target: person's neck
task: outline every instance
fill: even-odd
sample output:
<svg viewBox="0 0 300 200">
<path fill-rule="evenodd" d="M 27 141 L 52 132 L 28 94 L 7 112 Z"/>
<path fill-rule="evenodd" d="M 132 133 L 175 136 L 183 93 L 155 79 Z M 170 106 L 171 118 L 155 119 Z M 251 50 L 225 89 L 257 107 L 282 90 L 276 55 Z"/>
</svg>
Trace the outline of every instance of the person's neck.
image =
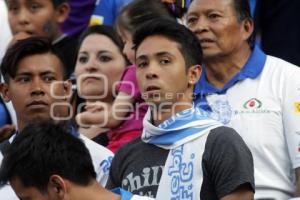
<svg viewBox="0 0 300 200">
<path fill-rule="evenodd" d="M 151 116 L 152 124 L 155 126 L 157 126 L 163 122 L 167 119 L 180 112 L 187 109 L 191 108 L 193 105 L 192 101 L 190 100 L 186 100 L 188 101 L 183 101 L 177 102 L 167 105 L 163 106 L 157 105 L 154 107 L 150 107 L 151 111 Z"/>
<path fill-rule="evenodd" d="M 73 194 L 71 199 L 76 200 L 108 200 L 106 199 L 115 200 L 121 200 L 121 199 L 120 195 L 115 194 L 112 192 L 103 188 L 95 179 L 90 185 L 86 186 L 78 186 L 73 185 L 73 187 L 72 194 Z"/>
<path fill-rule="evenodd" d="M 251 50 L 249 46 L 250 45 L 248 45 L 244 47 L 227 56 L 215 58 L 210 58 L 204 59 L 204 63 L 206 72 L 206 76 L 209 83 L 220 89 L 224 87 L 226 83 L 230 80 L 238 73 L 239 73 L 247 61 L 251 54 Z"/>
<path fill-rule="evenodd" d="M 17 129 L 16 127 L 17 130 L 16 131 L 17 133 L 21 131 L 25 126 L 24 122 L 18 119 L 17 120 Z"/>
</svg>

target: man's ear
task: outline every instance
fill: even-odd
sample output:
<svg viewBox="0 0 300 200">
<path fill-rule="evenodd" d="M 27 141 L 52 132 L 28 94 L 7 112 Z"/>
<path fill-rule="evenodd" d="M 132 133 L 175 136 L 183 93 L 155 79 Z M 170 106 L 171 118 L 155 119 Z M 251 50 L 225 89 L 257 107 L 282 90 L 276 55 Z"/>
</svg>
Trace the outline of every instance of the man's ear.
<svg viewBox="0 0 300 200">
<path fill-rule="evenodd" d="M 8 84 L 6 83 L 0 83 L 0 90 L 2 97 L 5 102 L 9 102 L 11 100 L 10 95 L 9 89 L 8 88 Z"/>
<path fill-rule="evenodd" d="M 248 40 L 252 34 L 254 30 L 254 23 L 252 19 L 245 19 L 243 22 L 243 30 L 244 28 L 243 38 L 246 40 Z"/>
<path fill-rule="evenodd" d="M 70 11 L 70 7 L 68 3 L 63 3 L 61 4 L 55 8 L 56 10 L 56 22 L 59 24 L 63 24 L 69 15 Z"/>
<path fill-rule="evenodd" d="M 189 86 L 193 86 L 197 83 L 200 78 L 202 70 L 201 66 L 199 65 L 195 65 L 191 66 L 188 70 L 188 84 Z"/>
<path fill-rule="evenodd" d="M 64 198 L 67 194 L 68 189 L 68 185 L 62 177 L 58 175 L 51 175 L 49 179 L 48 186 L 48 191 L 50 196 L 55 197 L 55 199 L 64 199 Z"/>
</svg>

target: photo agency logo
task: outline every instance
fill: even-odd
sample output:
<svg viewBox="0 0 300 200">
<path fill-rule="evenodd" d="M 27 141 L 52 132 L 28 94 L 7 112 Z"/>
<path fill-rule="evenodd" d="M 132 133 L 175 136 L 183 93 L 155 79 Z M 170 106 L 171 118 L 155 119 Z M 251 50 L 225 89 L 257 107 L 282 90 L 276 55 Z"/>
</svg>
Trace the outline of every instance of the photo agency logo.
<svg viewBox="0 0 300 200">
<path fill-rule="evenodd" d="M 158 113 L 167 112 L 172 114 L 170 115 L 174 115 L 183 107 L 188 108 L 194 105 L 188 102 L 180 103 L 182 102 L 175 102 L 179 99 L 190 98 L 191 102 L 195 96 L 186 97 L 184 93 L 165 93 L 163 94 L 159 92 L 150 98 L 147 94 L 141 94 L 141 98 L 147 102 L 139 101 L 134 102 L 128 101 L 124 101 L 118 104 L 112 104 L 112 102 L 104 102 L 103 100 L 110 94 L 115 100 L 116 96 L 120 99 L 129 97 L 118 95 L 119 87 L 126 88 L 126 92 L 128 95 L 136 99 L 136 87 L 131 81 L 119 81 L 109 86 L 109 80 L 105 75 L 99 74 L 85 74 L 78 77 L 75 84 L 72 88 L 74 88 L 80 98 L 87 100 L 77 105 L 71 101 L 73 93 L 71 89 L 69 94 L 56 94 L 55 91 L 59 91 L 56 87 L 66 87 L 66 84 L 70 84 L 70 82 L 62 81 L 56 81 L 51 84 L 50 94 L 52 98 L 59 100 L 52 104 L 50 112 L 51 118 L 57 121 L 64 120 L 70 120 L 74 117 L 74 113 L 81 113 L 85 111 L 95 112 L 93 113 L 99 112 L 99 117 L 101 114 L 101 123 L 93 124 L 93 126 L 105 127 L 107 124 L 110 117 L 119 120 L 131 120 L 134 116 L 135 120 L 139 120 L 141 115 L 144 116 L 146 106 L 151 108 L 154 114 L 156 112 Z M 56 110 L 61 108 L 63 107 L 67 110 L 68 116 L 58 116 Z M 99 90 L 95 93 L 86 93 L 84 92 L 92 86 L 95 88 L 99 87 Z M 91 126 L 91 124 L 84 124 L 79 119 L 79 126 Z M 121 113 L 129 113 L 125 115 Z M 154 102 L 148 101 L 150 99 Z M 161 116 L 157 116 L 161 119 Z"/>
</svg>

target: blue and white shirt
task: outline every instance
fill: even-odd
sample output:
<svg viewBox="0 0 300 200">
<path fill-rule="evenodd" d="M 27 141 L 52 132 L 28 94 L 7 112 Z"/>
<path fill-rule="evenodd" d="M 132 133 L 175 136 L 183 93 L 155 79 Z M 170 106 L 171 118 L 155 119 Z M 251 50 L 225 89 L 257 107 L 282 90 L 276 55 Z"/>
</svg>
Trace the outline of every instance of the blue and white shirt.
<svg viewBox="0 0 300 200">
<path fill-rule="evenodd" d="M 295 190 L 295 173 L 294 169 L 300 167 L 300 69 L 293 65 L 278 58 L 266 55 L 256 46 L 247 62 L 240 72 L 235 76 L 221 89 L 216 88 L 207 81 L 206 74 L 204 69 L 201 77 L 194 91 L 196 95 L 195 104 L 206 110 L 212 111 L 212 116 L 227 126 L 234 128 L 243 138 L 253 154 L 255 173 L 255 183 L 256 187 L 255 198 L 266 198 L 287 199 L 292 196 Z"/>
</svg>

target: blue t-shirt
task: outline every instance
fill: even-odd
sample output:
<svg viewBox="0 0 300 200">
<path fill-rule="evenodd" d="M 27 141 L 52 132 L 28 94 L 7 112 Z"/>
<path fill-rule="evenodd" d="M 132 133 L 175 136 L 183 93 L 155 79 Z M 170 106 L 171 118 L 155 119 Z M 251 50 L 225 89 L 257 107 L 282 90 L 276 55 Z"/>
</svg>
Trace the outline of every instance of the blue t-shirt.
<svg viewBox="0 0 300 200">
<path fill-rule="evenodd" d="M 122 8 L 126 5 L 132 1 L 133 0 L 97 0 L 95 7 L 95 9 L 91 19 L 90 24 L 95 25 L 103 25 L 101 24 L 108 25 L 113 25 Z"/>
<path fill-rule="evenodd" d="M 132 193 L 131 193 L 120 188 L 116 188 L 110 191 L 115 192 L 113 193 L 117 194 L 121 196 L 121 200 L 130 200 L 132 197 L 133 196 Z"/>
</svg>

